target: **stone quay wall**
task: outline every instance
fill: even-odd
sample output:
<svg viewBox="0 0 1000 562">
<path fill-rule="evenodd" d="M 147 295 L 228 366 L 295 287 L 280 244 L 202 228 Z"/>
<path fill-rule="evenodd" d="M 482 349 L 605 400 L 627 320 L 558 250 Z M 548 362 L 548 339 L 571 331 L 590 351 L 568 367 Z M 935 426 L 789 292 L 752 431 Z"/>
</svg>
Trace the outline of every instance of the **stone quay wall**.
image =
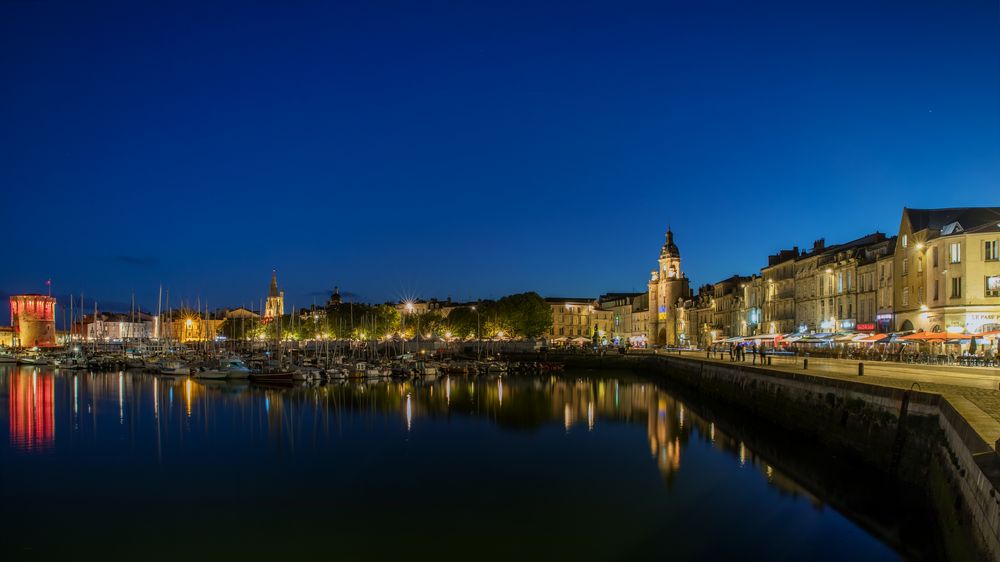
<svg viewBox="0 0 1000 562">
<path fill-rule="evenodd" d="M 873 467 L 923 489 L 936 510 L 948 559 L 964 560 L 973 559 L 1000 560 L 1000 459 L 991 445 L 982 439 L 944 396 L 934 393 L 888 387 L 857 380 L 844 380 L 753 365 L 700 360 L 696 357 L 664 354 L 604 355 L 550 354 L 513 357 L 511 359 L 558 361 L 572 367 L 630 369 L 655 378 L 662 378 L 746 410 L 759 417 L 813 438 L 818 444 L 852 451 Z M 906 402 L 905 416 L 900 417 Z"/>
</svg>

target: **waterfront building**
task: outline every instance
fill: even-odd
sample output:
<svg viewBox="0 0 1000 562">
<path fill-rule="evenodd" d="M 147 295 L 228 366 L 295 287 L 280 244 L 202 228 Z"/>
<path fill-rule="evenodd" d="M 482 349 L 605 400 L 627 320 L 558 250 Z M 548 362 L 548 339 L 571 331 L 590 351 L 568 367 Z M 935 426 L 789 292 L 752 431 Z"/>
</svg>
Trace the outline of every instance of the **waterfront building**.
<svg viewBox="0 0 1000 562">
<path fill-rule="evenodd" d="M 714 297 L 714 285 L 703 285 L 698 290 L 697 294 L 691 295 L 681 303 L 678 309 L 678 325 L 681 329 L 685 345 L 692 347 L 708 347 L 720 334 L 714 325 L 714 310 L 712 304 Z"/>
<path fill-rule="evenodd" d="M 461 308 L 471 308 L 483 303 L 485 301 L 454 302 L 450 296 L 443 300 L 432 298 L 427 300 L 419 299 L 401 301 L 391 304 L 401 315 L 406 314 L 424 314 L 430 312 L 436 313 L 443 318 L 447 318 L 452 311 Z"/>
<path fill-rule="evenodd" d="M 658 261 L 658 269 L 651 272 L 648 284 L 649 306 L 653 312 L 649 320 L 649 336 L 656 345 L 681 345 L 678 329 L 678 307 L 690 294 L 690 290 L 688 280 L 681 268 L 681 259 L 679 250 L 673 239 L 673 232 L 668 228 L 665 242 L 662 246 Z"/>
<path fill-rule="evenodd" d="M 216 316 L 220 316 L 229 319 L 260 319 L 260 314 L 244 307 L 239 307 L 232 309 L 225 309 L 221 311 L 217 311 Z"/>
<path fill-rule="evenodd" d="M 745 324 L 743 320 L 743 293 L 745 285 L 751 282 L 752 278 L 734 275 L 729 278 L 715 283 L 712 288 L 712 298 L 710 302 L 712 313 L 712 327 L 716 332 L 716 338 L 731 337 L 744 335 Z"/>
<path fill-rule="evenodd" d="M 170 319 L 162 322 L 164 337 L 182 343 L 186 342 L 212 340 L 218 335 L 225 318 L 202 314 L 189 310 L 180 310 L 172 312 L 168 315 Z"/>
<path fill-rule="evenodd" d="M 877 274 L 876 313 L 875 317 L 876 331 L 882 333 L 888 333 L 896 330 L 894 302 L 894 278 L 893 269 L 895 248 L 898 238 L 894 236 L 886 254 L 877 258 L 875 263 Z"/>
<path fill-rule="evenodd" d="M 156 317 L 141 312 L 136 314 L 124 313 L 100 313 L 95 316 L 91 315 L 84 320 L 86 341 L 117 342 L 132 339 L 149 339 L 155 336 L 154 329 L 156 325 Z"/>
<path fill-rule="evenodd" d="M 804 254 L 796 261 L 795 292 L 795 314 L 799 332 L 823 332 L 852 331 L 856 329 L 858 304 L 857 270 L 867 247 L 884 243 L 887 239 L 883 233 L 876 232 L 848 242 L 828 247 L 822 239 L 815 241 L 812 250 Z"/>
<path fill-rule="evenodd" d="M 273 270 L 268 296 L 265 305 L 265 310 L 263 318 L 264 322 L 269 322 L 284 315 L 284 290 L 279 290 L 276 279 L 276 270 Z"/>
<path fill-rule="evenodd" d="M 775 254 L 768 256 L 768 266 L 761 269 L 761 276 L 764 295 L 764 300 L 759 321 L 762 328 L 760 334 L 783 334 L 793 332 L 797 329 L 796 318 L 796 291 L 795 287 L 796 267 L 796 261 L 800 255 L 798 246 L 791 249 L 781 250 Z"/>
<path fill-rule="evenodd" d="M 740 335 L 747 336 L 760 335 L 768 333 L 774 333 L 770 326 L 765 321 L 764 309 L 766 305 L 767 294 L 763 276 L 759 275 L 752 275 L 749 282 L 742 284 L 742 295 L 741 326 Z"/>
<path fill-rule="evenodd" d="M 856 270 L 857 290 L 856 324 L 854 329 L 860 332 L 889 332 L 892 327 L 891 286 L 891 258 L 894 252 L 896 236 L 861 248 L 857 256 L 857 266 Z M 886 267 L 890 268 L 888 278 L 882 270 Z"/>
<path fill-rule="evenodd" d="M 553 341 L 570 341 L 575 339 L 582 343 L 583 339 L 592 340 L 596 332 L 599 341 L 609 340 L 613 327 L 613 311 L 601 309 L 598 300 L 586 298 L 573 298 L 554 297 L 545 299 L 552 311 L 553 324 L 552 331 L 545 337 Z"/>
<path fill-rule="evenodd" d="M 0 347 L 10 348 L 14 346 L 15 342 L 15 338 L 14 331 L 12 326 L 0 326 Z"/>
<path fill-rule="evenodd" d="M 1000 329 L 1000 207 L 989 208 L 903 209 L 893 262 L 894 274 L 894 296 L 897 326 L 900 330 L 947 331 L 957 333 L 972 333 Z"/>
<path fill-rule="evenodd" d="M 644 347 L 648 342 L 644 320 L 649 317 L 642 313 L 648 309 L 648 293 L 636 293 L 608 293 L 598 298 L 600 309 L 611 313 L 611 327 L 608 338 L 610 343 L 614 345 L 624 345 L 628 344 L 637 347 Z"/>
<path fill-rule="evenodd" d="M 54 297 L 37 294 L 10 295 L 11 323 L 15 337 L 15 345 L 23 347 L 52 347 L 58 345 L 55 324 L 55 315 L 56 301 Z"/>
</svg>

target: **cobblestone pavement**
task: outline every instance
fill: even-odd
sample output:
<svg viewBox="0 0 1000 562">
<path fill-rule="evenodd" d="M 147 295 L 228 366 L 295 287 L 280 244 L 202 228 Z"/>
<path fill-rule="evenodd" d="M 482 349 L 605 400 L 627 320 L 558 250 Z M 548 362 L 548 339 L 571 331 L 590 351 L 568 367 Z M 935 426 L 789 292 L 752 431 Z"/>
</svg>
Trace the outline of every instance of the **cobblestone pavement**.
<svg viewBox="0 0 1000 562">
<path fill-rule="evenodd" d="M 987 443 L 994 445 L 1000 437 L 1000 368 L 938 366 L 875 362 L 864 362 L 864 376 L 858 377 L 858 360 L 809 358 L 808 370 L 803 370 L 803 357 L 773 357 L 771 368 L 777 370 L 830 378 L 856 380 L 885 386 L 908 389 L 916 383 L 921 391 L 940 393 L 946 397 L 971 424 Z M 684 353 L 685 356 L 706 360 L 705 353 Z M 707 360 L 720 363 L 730 363 L 727 353 L 722 359 L 715 358 Z M 749 354 L 744 364 L 752 364 Z"/>
</svg>

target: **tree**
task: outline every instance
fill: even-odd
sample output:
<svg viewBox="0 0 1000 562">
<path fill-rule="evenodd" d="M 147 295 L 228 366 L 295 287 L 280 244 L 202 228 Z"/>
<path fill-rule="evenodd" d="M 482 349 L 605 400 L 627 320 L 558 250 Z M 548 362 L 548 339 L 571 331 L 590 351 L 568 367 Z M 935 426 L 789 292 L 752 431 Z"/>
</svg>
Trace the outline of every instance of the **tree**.
<svg viewBox="0 0 1000 562">
<path fill-rule="evenodd" d="M 470 307 L 458 307 L 450 312 L 445 322 L 446 330 L 451 332 L 454 337 L 463 338 L 475 337 L 477 329 L 477 312 Z"/>
<path fill-rule="evenodd" d="M 501 298 L 496 304 L 496 323 L 503 329 L 510 329 L 513 335 L 526 338 L 537 338 L 549 332 L 552 327 L 552 315 L 551 308 L 539 294 L 532 292 L 526 292 Z"/>
</svg>

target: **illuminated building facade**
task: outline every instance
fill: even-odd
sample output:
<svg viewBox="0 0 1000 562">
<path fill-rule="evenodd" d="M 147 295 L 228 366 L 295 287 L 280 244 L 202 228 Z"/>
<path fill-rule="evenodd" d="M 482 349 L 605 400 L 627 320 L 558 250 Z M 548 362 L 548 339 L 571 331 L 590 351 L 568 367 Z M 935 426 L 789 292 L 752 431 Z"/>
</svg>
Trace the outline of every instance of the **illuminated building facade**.
<svg viewBox="0 0 1000 562">
<path fill-rule="evenodd" d="M 781 334 L 796 331 L 796 260 L 799 256 L 798 246 L 791 249 L 781 250 L 775 254 L 768 257 L 768 266 L 761 269 L 761 287 L 763 291 L 763 305 L 761 309 L 761 313 L 758 317 L 760 328 L 756 333 L 763 334 Z"/>
<path fill-rule="evenodd" d="M 600 309 L 611 313 L 611 326 L 609 343 L 618 346 L 630 345 L 637 347 L 645 347 L 648 343 L 646 334 L 648 319 L 648 293 L 608 293 L 598 298 Z"/>
<path fill-rule="evenodd" d="M 284 290 L 279 290 L 276 279 L 276 270 L 273 270 L 268 296 L 265 305 L 264 322 L 269 322 L 284 315 Z"/>
<path fill-rule="evenodd" d="M 1000 329 L 1000 207 L 986 208 L 918 209 L 904 208 L 893 258 L 895 278 L 894 293 L 897 328 L 901 330 L 921 330 L 930 332 L 975 333 Z"/>
<path fill-rule="evenodd" d="M 163 322 L 164 337 L 182 343 L 186 342 L 212 340 L 219 334 L 224 318 L 205 317 L 192 313 L 179 315 L 172 320 Z"/>
<path fill-rule="evenodd" d="M 51 347 L 57 345 L 55 322 L 55 316 L 56 298 L 49 296 L 34 294 L 27 295 L 14 295 L 10 296 L 11 323 L 13 327 L 17 345 L 23 347 Z"/>
<path fill-rule="evenodd" d="M 157 318 L 144 313 L 103 313 L 91 318 L 89 322 L 85 321 L 86 331 L 86 340 L 91 341 L 113 342 L 140 339 L 150 339 L 156 336 Z"/>
<path fill-rule="evenodd" d="M 575 340 L 579 343 L 592 342 L 596 333 L 599 342 L 610 342 L 613 324 L 613 311 L 601 309 L 598 301 L 592 299 L 576 298 L 545 298 L 546 303 L 551 307 L 553 320 L 552 331 L 546 337 L 552 341 L 565 342 Z"/>
<path fill-rule="evenodd" d="M 684 330 L 678 331 L 678 315 L 677 310 L 680 302 L 689 296 L 690 292 L 688 281 L 681 268 L 681 260 L 679 250 L 674 242 L 672 231 L 668 228 L 665 242 L 661 249 L 657 270 L 651 272 L 648 288 L 650 317 L 649 322 L 649 337 L 656 345 L 687 345 L 679 336 L 684 334 Z"/>
</svg>

